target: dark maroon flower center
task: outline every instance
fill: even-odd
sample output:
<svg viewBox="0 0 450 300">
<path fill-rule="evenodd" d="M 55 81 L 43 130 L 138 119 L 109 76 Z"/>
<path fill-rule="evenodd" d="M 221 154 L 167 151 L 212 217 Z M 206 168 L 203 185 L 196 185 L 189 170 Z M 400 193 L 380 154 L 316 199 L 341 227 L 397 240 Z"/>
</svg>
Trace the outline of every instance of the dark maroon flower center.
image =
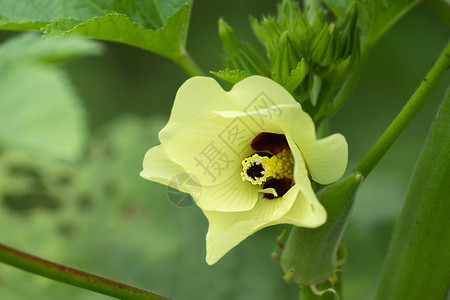
<svg viewBox="0 0 450 300">
<path fill-rule="evenodd" d="M 271 154 L 276 155 L 280 153 L 284 150 L 288 150 L 290 149 L 287 141 L 285 135 L 265 132 L 259 134 L 252 140 L 251 145 L 252 149 L 256 151 L 269 151 Z"/>
<path fill-rule="evenodd" d="M 288 143 L 286 139 L 285 135 L 265 132 L 259 134 L 252 140 L 251 145 L 252 149 L 258 154 L 262 156 L 266 156 L 270 157 L 276 155 L 280 153 L 284 150 L 290 150 Z M 294 184 L 293 179 L 291 178 L 283 178 L 279 179 L 273 178 L 264 183 L 263 188 L 271 188 L 275 189 L 278 197 L 276 197 L 270 193 L 266 193 L 262 196 L 266 199 L 272 200 L 283 196 Z M 247 175 L 255 179 L 262 176 L 263 167 L 260 165 L 256 165 L 251 167 L 247 171 Z M 252 174 L 248 173 L 249 170 Z"/>
<path fill-rule="evenodd" d="M 267 181 L 264 185 L 264 188 L 274 188 L 278 195 L 278 197 L 282 197 L 293 185 L 294 184 L 292 178 L 284 178 L 280 179 L 271 179 Z M 266 199 L 270 199 L 269 200 L 277 198 L 273 195 L 274 194 L 266 193 L 262 196 Z"/>
</svg>

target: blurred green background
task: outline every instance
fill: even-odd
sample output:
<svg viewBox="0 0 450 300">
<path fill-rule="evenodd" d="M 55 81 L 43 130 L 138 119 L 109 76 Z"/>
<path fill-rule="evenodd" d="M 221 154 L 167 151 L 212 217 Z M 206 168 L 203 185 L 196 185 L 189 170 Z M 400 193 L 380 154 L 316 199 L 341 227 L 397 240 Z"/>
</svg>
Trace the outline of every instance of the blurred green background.
<svg viewBox="0 0 450 300">
<path fill-rule="evenodd" d="M 83 157 L 75 163 L 67 164 L 37 154 L 3 149 L 0 154 L 0 242 L 51 260 L 155 292 L 176 299 L 298 299 L 297 286 L 283 282 L 281 269 L 271 257 L 277 235 L 282 232 L 279 226 L 265 229 L 252 236 L 235 248 L 215 265 L 209 267 L 205 262 L 205 237 L 208 222 L 197 207 L 180 208 L 175 206 L 167 199 L 167 187 L 143 180 L 138 176 L 145 151 L 158 143 L 157 134 L 167 121 L 177 88 L 188 78 L 181 68 L 168 60 L 136 48 L 105 42 L 106 50 L 103 55 L 78 59 L 62 65 L 86 108 L 89 127 L 89 139 Z M 349 171 L 355 166 L 404 105 L 444 46 L 449 35 L 448 26 L 424 3 L 407 13 L 374 47 L 359 82 L 341 111 L 332 120 L 332 132 L 342 132 L 348 140 L 350 154 Z M 396 217 L 400 211 L 413 169 L 431 122 L 450 79 L 447 74 L 418 115 L 361 187 L 344 240 L 349 256 L 344 269 L 344 292 L 347 300 L 369 299 L 373 292 Z M 221 16 L 234 28 L 239 38 L 257 44 L 248 23 L 248 15 L 259 16 L 275 12 L 276 2 L 269 0 L 235 1 L 217 1 L 195 0 L 188 37 L 188 51 L 204 70 L 219 70 L 222 66 L 220 41 L 217 33 L 217 21 Z M 107 297 L 34 276 L 0 264 L 0 299 L 109 299 Z M 19 33 L 15 32 L 0 32 L 0 42 Z M 10 191 L 10 186 L 17 186 L 17 191 Z"/>
</svg>

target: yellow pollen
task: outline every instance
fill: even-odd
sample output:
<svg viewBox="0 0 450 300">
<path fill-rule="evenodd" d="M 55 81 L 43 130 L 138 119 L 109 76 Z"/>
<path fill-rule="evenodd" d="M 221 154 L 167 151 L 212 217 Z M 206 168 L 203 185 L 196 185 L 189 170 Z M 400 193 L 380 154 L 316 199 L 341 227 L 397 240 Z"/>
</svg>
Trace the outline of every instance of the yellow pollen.
<svg viewBox="0 0 450 300">
<path fill-rule="evenodd" d="M 261 185 L 269 179 L 276 178 L 274 179 L 288 178 L 292 178 L 293 174 L 294 160 L 290 150 L 283 150 L 282 152 L 271 157 L 262 156 L 255 154 L 247 158 L 242 161 L 242 168 L 241 177 L 243 181 L 248 181 L 254 185 Z"/>
</svg>

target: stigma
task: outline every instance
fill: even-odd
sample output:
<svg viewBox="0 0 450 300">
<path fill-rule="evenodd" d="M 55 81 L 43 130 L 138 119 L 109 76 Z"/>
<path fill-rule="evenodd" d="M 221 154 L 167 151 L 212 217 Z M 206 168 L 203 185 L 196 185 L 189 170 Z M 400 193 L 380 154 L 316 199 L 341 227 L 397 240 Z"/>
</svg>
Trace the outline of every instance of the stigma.
<svg viewBox="0 0 450 300">
<path fill-rule="evenodd" d="M 293 178 L 293 173 L 294 161 L 290 150 L 284 150 L 276 155 L 272 155 L 263 153 L 256 153 L 242 161 L 242 168 L 241 177 L 243 181 L 248 181 L 254 185 L 259 185 L 261 186 L 270 179 L 274 179 Z"/>
</svg>

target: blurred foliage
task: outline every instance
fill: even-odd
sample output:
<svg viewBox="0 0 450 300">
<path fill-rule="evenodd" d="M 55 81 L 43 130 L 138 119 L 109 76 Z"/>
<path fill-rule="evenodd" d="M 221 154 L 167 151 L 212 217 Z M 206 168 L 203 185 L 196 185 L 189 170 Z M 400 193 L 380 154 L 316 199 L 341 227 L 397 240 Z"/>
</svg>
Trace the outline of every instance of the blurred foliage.
<svg viewBox="0 0 450 300">
<path fill-rule="evenodd" d="M 86 132 L 86 121 L 84 111 L 80 100 L 72 88 L 66 77 L 66 74 L 49 63 L 68 59 L 87 54 L 98 54 L 102 51 L 99 44 L 78 38 L 62 40 L 44 41 L 37 34 L 27 33 L 9 40 L 0 47 L 0 149 L 22 148 L 44 153 L 57 158 L 75 161 L 80 155 L 85 142 Z"/>
<path fill-rule="evenodd" d="M 0 152 L 0 242 L 52 260 L 140 287 L 177 299 L 297 299 L 297 286 L 283 282 L 281 267 L 269 257 L 275 247 L 275 240 L 280 231 L 279 227 L 268 228 L 249 238 L 212 267 L 205 265 L 205 239 L 207 220 L 196 207 L 177 208 L 168 201 L 166 187 L 142 180 L 138 175 L 145 151 L 157 143 L 157 133 L 166 122 L 177 89 L 187 77 L 175 64 L 136 48 L 106 42 L 107 51 L 103 56 L 83 58 L 70 62 L 64 66 L 84 102 L 91 131 L 84 157 L 70 164 L 38 151 L 15 150 L 2 146 Z M 342 132 L 347 138 L 350 148 L 349 171 L 353 168 L 401 108 L 447 40 L 449 27 L 422 3 L 390 30 L 374 48 L 358 85 L 342 111 L 331 122 L 332 132 Z M 344 271 L 346 299 L 368 299 L 372 293 L 395 219 L 398 215 L 412 170 L 440 97 L 449 79 L 447 75 L 423 110 L 363 185 L 357 197 L 354 211 L 344 238 L 349 255 Z M 217 2 L 198 0 L 193 8 L 189 50 L 204 69 L 219 69 L 221 48 L 216 25 L 220 15 L 239 30 L 238 39 L 257 44 L 246 19 L 248 15 L 273 14 L 277 6 L 273 0 Z M 109 299 L 107 297 L 47 280 L 0 264 L 0 295 L 6 299 Z M 0 40 L 16 34 L 0 32 Z M 36 106 L 36 113 L 54 108 Z M 60 78 L 67 76 L 59 69 L 55 69 Z M 54 53 L 55 60 L 65 56 Z M 55 66 L 45 64 L 46 69 Z"/>
<path fill-rule="evenodd" d="M 206 231 L 206 220 L 194 207 L 182 209 L 174 206 L 167 199 L 165 187 L 137 179 L 136 175 L 141 170 L 142 156 L 149 146 L 157 144 L 156 135 L 164 123 L 162 119 L 147 120 L 130 116 L 124 116 L 99 131 L 95 137 L 87 155 L 79 165 L 70 167 L 53 161 L 38 160 L 25 154 L 3 152 L 0 163 L 3 201 L 3 206 L 0 212 L 0 233 L 3 242 L 60 262 L 152 290 L 177 299 L 194 299 L 201 290 L 205 298 L 220 299 L 248 299 L 248 295 L 260 299 L 264 297 L 274 298 L 285 290 L 284 281 L 255 290 L 258 282 L 269 282 L 274 274 L 282 274 L 275 261 L 271 261 L 269 253 L 274 248 L 273 233 L 253 240 L 249 249 L 245 246 L 229 257 L 215 270 L 205 264 L 204 235 Z M 32 295 L 40 299 L 83 299 L 89 295 L 89 299 L 102 299 L 106 297 L 64 285 L 1 266 L 0 271 L 0 292 L 10 299 L 25 299 Z M 19 288 L 21 281 L 33 283 L 34 288 L 30 285 L 24 289 Z M 212 289 L 219 277 L 222 287 Z M 258 254 L 254 249 L 267 249 Z"/>
</svg>

